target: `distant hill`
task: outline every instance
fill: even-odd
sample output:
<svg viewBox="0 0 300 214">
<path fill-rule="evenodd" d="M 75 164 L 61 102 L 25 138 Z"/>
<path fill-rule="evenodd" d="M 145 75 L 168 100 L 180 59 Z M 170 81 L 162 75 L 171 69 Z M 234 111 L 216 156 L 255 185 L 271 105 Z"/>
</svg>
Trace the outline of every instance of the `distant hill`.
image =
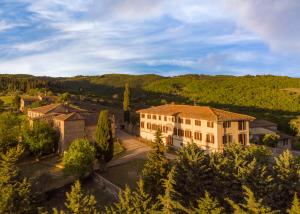
<svg viewBox="0 0 300 214">
<path fill-rule="evenodd" d="M 243 76 L 239 77 L 222 75 L 223 76 L 195 75 L 185 75 L 173 77 L 164 77 L 156 75 L 136 75 L 114 74 L 108 74 L 99 76 L 79 76 L 67 78 L 49 78 L 41 77 L 41 79 L 49 81 L 51 89 L 57 91 L 68 91 L 72 93 L 94 96 L 110 99 L 115 95 L 118 95 L 120 102 L 123 95 L 123 86 L 128 82 L 132 89 L 133 100 L 136 104 L 155 105 L 170 102 L 184 103 L 202 105 L 209 105 L 230 110 L 249 114 L 254 116 L 271 120 L 280 124 L 283 129 L 287 129 L 288 120 L 300 114 L 300 96 L 298 92 L 300 89 L 300 78 L 293 78 L 289 77 L 264 75 L 260 76 Z"/>
</svg>

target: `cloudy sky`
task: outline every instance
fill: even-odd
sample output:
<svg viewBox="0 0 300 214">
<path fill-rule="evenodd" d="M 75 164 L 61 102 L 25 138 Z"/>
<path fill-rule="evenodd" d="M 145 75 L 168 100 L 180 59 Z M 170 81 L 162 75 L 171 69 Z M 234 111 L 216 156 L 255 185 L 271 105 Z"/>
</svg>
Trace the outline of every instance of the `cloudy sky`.
<svg viewBox="0 0 300 214">
<path fill-rule="evenodd" d="M 130 73 L 135 74 L 154 73 L 162 75 L 174 75 L 192 73 L 245 75 L 266 74 L 295 76 L 300 77 L 300 0 L 295 0 L 0 0 L 0 73 L 22 73 L 38 75 L 58 76 L 95 75 L 107 73 Z"/>
</svg>

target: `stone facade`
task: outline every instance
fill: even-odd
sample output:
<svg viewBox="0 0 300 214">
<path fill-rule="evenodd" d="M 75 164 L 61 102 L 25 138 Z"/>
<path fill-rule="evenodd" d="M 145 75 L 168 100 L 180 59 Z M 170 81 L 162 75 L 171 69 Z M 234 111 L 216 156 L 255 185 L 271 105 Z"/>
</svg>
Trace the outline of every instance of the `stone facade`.
<svg viewBox="0 0 300 214">
<path fill-rule="evenodd" d="M 60 140 L 58 148 L 58 152 L 62 154 L 67 150 L 71 142 L 77 139 L 85 138 L 93 142 L 94 134 L 96 128 L 97 120 L 98 122 L 99 113 L 95 112 L 90 112 L 86 110 L 82 109 L 74 108 L 66 105 L 60 104 L 52 104 L 28 110 L 27 115 L 31 123 L 36 120 L 43 120 L 53 125 L 59 133 L 60 137 Z"/>
</svg>

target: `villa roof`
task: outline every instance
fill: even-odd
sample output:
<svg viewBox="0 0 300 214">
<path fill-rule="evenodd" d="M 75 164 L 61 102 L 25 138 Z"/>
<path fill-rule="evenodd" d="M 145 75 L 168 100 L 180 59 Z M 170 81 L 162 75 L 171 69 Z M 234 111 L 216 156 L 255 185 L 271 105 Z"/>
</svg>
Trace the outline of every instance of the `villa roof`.
<svg viewBox="0 0 300 214">
<path fill-rule="evenodd" d="M 81 109 L 69 106 L 68 106 L 61 104 L 57 103 L 59 104 L 51 104 L 35 108 L 31 109 L 30 110 L 30 111 L 45 114 L 51 113 L 53 112 L 58 113 L 62 113 L 79 112 L 85 112 L 86 110 Z"/>
<path fill-rule="evenodd" d="M 247 120 L 251 121 L 255 119 L 255 118 L 247 115 L 235 113 L 219 109 L 214 108 L 207 106 L 201 106 L 181 105 L 171 104 L 167 104 L 165 105 L 164 105 L 143 109 L 136 112 L 140 113 L 157 114 L 161 115 L 172 116 L 176 116 L 184 118 L 186 118 L 203 119 L 215 121 L 222 121 L 243 120 Z"/>
<path fill-rule="evenodd" d="M 30 96 L 21 96 L 21 99 L 25 101 L 38 101 L 39 100 L 38 97 Z"/>
<path fill-rule="evenodd" d="M 75 112 L 67 114 L 62 114 L 55 117 L 54 119 L 56 120 L 65 121 L 84 120 L 84 117 L 79 114 Z"/>
<path fill-rule="evenodd" d="M 275 127 L 273 126 L 277 127 L 277 124 L 266 120 L 259 120 L 257 119 L 253 121 L 250 123 L 250 128 L 265 127 Z"/>
</svg>

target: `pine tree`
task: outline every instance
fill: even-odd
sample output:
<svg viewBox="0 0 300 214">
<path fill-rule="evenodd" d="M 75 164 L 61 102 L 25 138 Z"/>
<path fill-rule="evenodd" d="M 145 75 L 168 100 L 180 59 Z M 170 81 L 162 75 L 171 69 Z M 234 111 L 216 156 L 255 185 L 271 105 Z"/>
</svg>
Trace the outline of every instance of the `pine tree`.
<svg viewBox="0 0 300 214">
<path fill-rule="evenodd" d="M 287 210 L 287 213 L 290 214 L 299 214 L 300 212 L 300 205 L 299 200 L 296 193 L 295 192 L 294 197 L 291 208 Z"/>
<path fill-rule="evenodd" d="M 124 120 L 125 123 L 129 123 L 130 121 L 130 88 L 128 83 L 126 83 L 125 86 L 124 94 L 123 103 Z"/>
<path fill-rule="evenodd" d="M 210 156 L 195 144 L 192 143 L 185 146 L 179 150 L 178 155 L 178 160 L 175 164 L 176 170 L 176 174 L 174 178 L 176 183 L 174 187 L 176 191 L 180 193 L 180 198 L 176 198 L 182 200 L 187 207 L 191 202 L 195 206 L 199 198 L 205 194 L 205 190 L 210 191 L 213 187 L 215 177 L 214 176 L 213 171 L 210 165 Z"/>
<path fill-rule="evenodd" d="M 106 162 L 110 161 L 113 157 L 113 139 L 112 132 L 111 123 L 108 117 L 108 110 L 104 110 L 100 112 L 99 119 L 97 125 L 97 127 L 95 133 L 95 144 L 97 151 L 97 158 L 102 161 Z"/>
<path fill-rule="evenodd" d="M 31 195 L 31 186 L 26 178 L 21 178 L 19 174 L 18 168 L 16 166 L 16 162 L 23 152 L 25 150 L 19 146 L 18 147 L 9 149 L 6 153 L 2 154 L 0 152 L 0 213 L 17 213 L 15 214 L 31 213 L 33 208 L 31 205 L 32 200 Z"/>
<path fill-rule="evenodd" d="M 74 185 L 72 186 L 71 191 L 72 192 L 66 193 L 66 197 L 67 197 L 65 205 L 70 213 L 77 214 L 90 213 L 88 214 L 98 213 L 96 209 L 96 203 L 97 203 L 94 196 L 92 195 L 85 195 L 83 192 L 79 181 L 76 181 Z"/>
<path fill-rule="evenodd" d="M 184 212 L 188 212 L 188 208 L 187 210 L 180 202 L 175 199 L 178 198 L 178 194 L 174 188 L 175 181 L 174 178 L 176 173 L 175 169 L 176 171 L 175 167 L 172 167 L 172 168 L 168 175 L 167 179 L 163 179 L 164 194 L 158 196 L 158 200 L 160 201 L 161 207 L 162 205 L 161 212 L 164 214 L 170 214 L 177 213 L 180 211 Z"/>
<path fill-rule="evenodd" d="M 190 210 L 189 213 L 200 214 L 218 214 L 225 213 L 224 208 L 222 208 L 217 200 L 212 198 L 208 192 L 205 192 L 205 196 L 204 197 L 199 199 L 197 207 Z"/>
<path fill-rule="evenodd" d="M 242 203 L 238 204 L 233 201 L 232 200 L 227 198 L 226 200 L 231 206 L 234 212 L 234 214 L 243 214 L 241 213 L 250 214 L 268 214 L 277 213 L 277 211 L 272 211 L 270 207 L 264 206 L 262 203 L 262 199 L 257 200 L 254 195 L 254 194 L 250 189 L 245 186 L 243 186 L 244 194 L 244 203 Z"/>
<path fill-rule="evenodd" d="M 165 148 L 162 142 L 161 134 L 161 130 L 158 130 L 155 135 L 156 135 L 155 140 L 152 145 L 153 150 L 149 153 L 147 162 L 145 164 L 142 173 L 143 180 L 144 180 L 147 191 L 153 198 L 157 197 L 160 193 L 161 195 L 163 190 L 162 185 L 163 185 L 162 180 L 163 179 L 167 178 L 168 173 L 170 168 L 169 165 L 170 165 L 168 160 L 165 156 Z"/>
<path fill-rule="evenodd" d="M 273 206 L 277 209 L 281 209 L 283 212 L 290 204 L 290 200 L 293 196 L 294 192 L 297 192 L 300 188 L 300 165 L 298 161 L 296 161 L 292 154 L 287 150 L 281 154 L 278 158 L 275 158 L 275 163 L 273 167 L 274 187 L 275 187 L 272 192 Z"/>
<path fill-rule="evenodd" d="M 126 213 L 130 213 L 143 214 L 141 213 L 149 214 L 156 210 L 158 206 L 157 202 L 154 201 L 150 195 L 145 192 L 144 185 L 144 183 L 141 179 L 138 183 L 138 187 L 135 191 L 131 191 L 131 190 L 127 185 L 124 192 L 119 193 L 119 202 L 114 204 L 113 206 L 109 207 L 106 208 L 106 213 L 112 213 L 116 214 L 119 213 L 121 214 Z"/>
</svg>

